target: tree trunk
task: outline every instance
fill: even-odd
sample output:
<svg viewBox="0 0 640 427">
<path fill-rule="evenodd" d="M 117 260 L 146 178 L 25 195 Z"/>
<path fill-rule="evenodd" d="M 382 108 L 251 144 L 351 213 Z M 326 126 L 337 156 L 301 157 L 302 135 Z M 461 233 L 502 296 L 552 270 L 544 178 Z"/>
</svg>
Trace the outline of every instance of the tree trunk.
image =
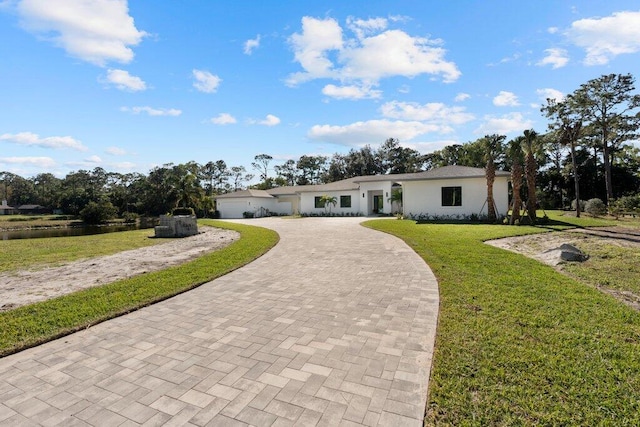
<svg viewBox="0 0 640 427">
<path fill-rule="evenodd" d="M 535 188 L 536 183 L 535 182 L 537 167 L 534 155 L 532 150 L 527 153 L 525 161 L 526 176 L 528 193 L 527 204 L 527 211 L 532 224 L 536 222 L 537 215 L 536 210 L 536 206 L 537 204 Z"/>
<path fill-rule="evenodd" d="M 580 205 L 579 179 L 577 166 L 575 152 L 575 143 L 572 138 L 570 143 L 571 149 L 571 153 L 572 165 L 574 177 L 575 192 L 576 202 L 576 217 L 580 217 L 581 210 Z"/>
<path fill-rule="evenodd" d="M 611 158 L 610 148 L 608 143 L 606 139 L 603 141 L 603 161 L 605 172 L 605 176 L 606 194 L 607 198 L 606 202 L 607 206 L 613 198 L 612 176 L 611 169 Z M 606 138 L 606 132 L 604 137 Z"/>
<path fill-rule="evenodd" d="M 495 209 L 495 205 L 493 193 L 493 183 L 494 185 L 496 171 L 495 170 L 495 165 L 492 160 L 487 162 L 486 174 L 487 186 L 487 194 L 488 216 L 488 220 L 492 223 L 496 221 L 497 215 Z"/>
<path fill-rule="evenodd" d="M 512 167 L 511 174 L 511 179 L 513 192 L 512 209 L 512 214 L 510 220 L 510 225 L 514 225 L 515 221 L 520 219 L 520 208 L 522 204 L 521 195 L 520 196 L 522 181 L 523 169 L 519 162 L 515 162 Z"/>
</svg>

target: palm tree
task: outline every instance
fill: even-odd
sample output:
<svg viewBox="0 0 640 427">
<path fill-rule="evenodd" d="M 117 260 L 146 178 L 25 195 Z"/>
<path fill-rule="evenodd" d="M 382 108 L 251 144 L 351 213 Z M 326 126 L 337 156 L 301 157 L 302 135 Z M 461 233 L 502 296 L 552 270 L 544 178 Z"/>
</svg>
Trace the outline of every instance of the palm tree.
<svg viewBox="0 0 640 427">
<path fill-rule="evenodd" d="M 402 190 L 398 189 L 392 191 L 391 197 L 388 198 L 388 201 L 392 207 L 395 202 L 400 208 L 401 210 L 403 201 L 403 195 Z"/>
<path fill-rule="evenodd" d="M 497 217 L 493 192 L 493 185 L 495 180 L 496 170 L 495 162 L 502 152 L 502 143 L 507 136 L 494 134 L 492 135 L 486 135 L 483 139 L 483 143 L 485 150 L 485 154 L 486 166 L 485 173 L 487 184 L 487 192 L 488 220 L 492 223 L 496 221 Z"/>
<path fill-rule="evenodd" d="M 521 189 L 523 181 L 523 176 L 524 172 L 522 162 L 523 158 L 522 145 L 523 135 L 510 141 L 509 146 L 509 154 L 512 161 L 511 172 L 511 179 L 513 195 L 512 202 L 512 214 L 509 222 L 512 226 L 520 217 L 522 201 L 521 196 Z"/>
<path fill-rule="evenodd" d="M 323 205 L 325 209 L 325 212 L 327 212 L 327 206 L 328 208 L 328 213 L 331 213 L 331 205 L 336 206 L 337 202 L 337 198 L 333 196 L 326 195 L 322 195 L 324 196 L 321 196 L 320 200 Z"/>
<path fill-rule="evenodd" d="M 535 154 L 537 149 L 537 140 L 538 134 L 532 129 L 523 131 L 524 137 L 522 141 L 522 146 L 525 156 L 525 171 L 527 186 L 527 212 L 532 224 L 534 224 L 536 220 L 536 207 L 537 203 L 536 194 L 536 185 L 537 163 L 535 158 Z"/>
</svg>

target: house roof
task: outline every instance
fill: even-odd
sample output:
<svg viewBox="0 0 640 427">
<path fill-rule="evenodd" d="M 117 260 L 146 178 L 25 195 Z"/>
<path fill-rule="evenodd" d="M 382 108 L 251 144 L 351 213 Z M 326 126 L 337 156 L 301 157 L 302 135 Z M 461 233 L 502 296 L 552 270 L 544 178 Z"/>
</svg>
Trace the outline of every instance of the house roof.
<svg viewBox="0 0 640 427">
<path fill-rule="evenodd" d="M 277 187 L 266 191 L 274 196 L 281 195 L 293 195 L 304 192 L 318 192 L 339 191 L 358 190 L 359 186 L 356 182 L 356 178 L 349 178 L 347 179 L 326 184 L 306 185 L 279 187 Z"/>
<path fill-rule="evenodd" d="M 390 180 L 397 181 L 429 180 L 436 179 L 463 178 L 476 178 L 485 177 L 485 169 L 463 166 L 453 165 L 455 166 L 446 166 L 416 173 L 366 176 L 354 178 L 356 182 L 365 182 L 386 181 Z M 500 171 L 496 171 L 496 176 L 510 176 L 510 172 Z"/>
<path fill-rule="evenodd" d="M 34 204 L 24 204 L 26 205 L 22 205 L 17 208 L 19 210 L 28 210 L 41 209 L 45 209 L 45 207 L 40 205 Z"/>
<path fill-rule="evenodd" d="M 264 190 L 248 189 L 246 190 L 236 191 L 236 192 L 219 195 L 215 197 L 216 199 L 235 198 L 273 198 L 273 196 Z"/>
</svg>

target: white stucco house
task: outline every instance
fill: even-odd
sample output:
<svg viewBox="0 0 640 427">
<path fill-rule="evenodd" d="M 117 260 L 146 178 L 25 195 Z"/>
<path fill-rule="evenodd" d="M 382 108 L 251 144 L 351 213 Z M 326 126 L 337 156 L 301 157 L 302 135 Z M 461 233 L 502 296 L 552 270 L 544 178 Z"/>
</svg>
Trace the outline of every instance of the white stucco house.
<svg viewBox="0 0 640 427">
<path fill-rule="evenodd" d="M 324 195 L 335 197 L 336 205 L 330 207 L 332 215 L 371 215 L 401 212 L 407 217 L 420 218 L 432 217 L 449 218 L 464 218 L 474 214 L 480 216 L 487 215 L 487 194 L 485 169 L 460 166 L 447 166 L 417 173 L 380 175 L 355 177 L 327 184 L 278 187 L 268 190 L 244 190 L 216 196 L 217 209 L 222 219 L 241 218 L 246 212 L 258 217 L 270 214 L 286 215 L 291 214 L 322 215 L 327 211 L 319 199 Z M 494 186 L 494 197 L 498 215 L 506 215 L 508 210 L 508 190 L 509 172 L 497 171 Z M 402 206 L 392 206 L 389 199 L 395 190 L 402 190 Z"/>
</svg>

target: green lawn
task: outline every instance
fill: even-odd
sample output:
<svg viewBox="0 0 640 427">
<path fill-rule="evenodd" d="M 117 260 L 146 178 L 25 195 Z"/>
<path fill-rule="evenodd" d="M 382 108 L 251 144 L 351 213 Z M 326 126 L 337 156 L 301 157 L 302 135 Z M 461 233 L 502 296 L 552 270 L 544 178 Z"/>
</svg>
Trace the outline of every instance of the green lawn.
<svg viewBox="0 0 640 427">
<path fill-rule="evenodd" d="M 170 297 L 198 286 L 250 262 L 272 248 L 278 242 L 278 235 L 273 231 L 262 228 L 211 220 L 201 220 L 200 224 L 235 230 L 241 234 L 241 238 L 225 248 L 205 255 L 185 264 L 115 282 L 111 284 L 84 290 L 57 298 L 0 313 L 0 357 L 50 340 Z M 75 246 L 74 239 L 82 239 L 69 237 L 64 240 L 69 246 Z M 130 235 L 132 247 L 137 237 L 135 233 Z M 108 239 L 110 234 L 99 235 L 98 239 Z"/>
<path fill-rule="evenodd" d="M 0 255 L 0 273 L 28 268 L 35 269 L 81 259 L 113 254 L 119 252 L 167 242 L 162 239 L 149 239 L 153 234 L 153 229 L 143 229 L 111 233 L 72 237 L 62 237 L 8 240 L 1 242 L 2 248 Z"/>
<path fill-rule="evenodd" d="M 640 314 L 595 289 L 560 274 L 550 267 L 520 255 L 484 244 L 485 240 L 578 226 L 610 225 L 610 221 L 588 218 L 580 219 L 565 217 L 556 212 L 548 212 L 551 222 L 541 227 L 486 225 L 416 224 L 412 221 L 369 220 L 367 226 L 396 235 L 406 241 L 431 267 L 438 279 L 440 291 L 440 312 L 425 423 L 429 425 L 640 425 Z"/>
</svg>

